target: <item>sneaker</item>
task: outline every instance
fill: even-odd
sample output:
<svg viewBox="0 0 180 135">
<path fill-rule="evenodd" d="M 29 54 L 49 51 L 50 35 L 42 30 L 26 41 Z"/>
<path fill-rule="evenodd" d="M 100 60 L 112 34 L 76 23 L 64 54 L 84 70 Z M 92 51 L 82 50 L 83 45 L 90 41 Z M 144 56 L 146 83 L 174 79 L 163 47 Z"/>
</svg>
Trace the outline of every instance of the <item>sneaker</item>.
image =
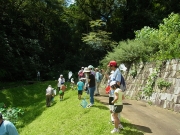
<svg viewBox="0 0 180 135">
<path fill-rule="evenodd" d="M 124 129 L 124 127 L 120 124 L 117 126 L 121 129 Z"/>
<path fill-rule="evenodd" d="M 89 108 L 93 106 L 93 104 L 89 103 L 91 104 L 87 105 L 87 108 Z"/>
<path fill-rule="evenodd" d="M 115 133 L 119 133 L 119 129 L 114 128 L 111 132 L 112 134 Z"/>
</svg>

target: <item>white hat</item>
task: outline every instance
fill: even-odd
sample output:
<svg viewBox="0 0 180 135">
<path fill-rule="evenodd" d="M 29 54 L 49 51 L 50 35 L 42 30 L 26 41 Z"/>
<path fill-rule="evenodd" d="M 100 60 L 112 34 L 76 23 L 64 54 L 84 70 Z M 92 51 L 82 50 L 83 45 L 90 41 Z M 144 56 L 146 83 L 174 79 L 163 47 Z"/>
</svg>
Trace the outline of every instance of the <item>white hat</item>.
<svg viewBox="0 0 180 135">
<path fill-rule="evenodd" d="M 89 69 L 93 69 L 94 67 L 91 65 L 88 66 Z"/>
<path fill-rule="evenodd" d="M 126 71 L 127 69 L 124 64 L 120 64 L 119 69 L 123 71 Z"/>
<path fill-rule="evenodd" d="M 48 85 L 48 87 L 53 87 L 50 85 Z"/>
<path fill-rule="evenodd" d="M 87 72 L 91 72 L 90 71 L 86 66 L 83 71 L 83 73 Z"/>
<path fill-rule="evenodd" d="M 109 73 L 113 74 L 114 72 L 114 70 L 113 70 Z"/>
<path fill-rule="evenodd" d="M 64 76 L 62 74 L 59 76 Z"/>
<path fill-rule="evenodd" d="M 116 81 L 111 81 L 110 84 L 111 87 L 113 85 L 116 84 Z"/>
</svg>

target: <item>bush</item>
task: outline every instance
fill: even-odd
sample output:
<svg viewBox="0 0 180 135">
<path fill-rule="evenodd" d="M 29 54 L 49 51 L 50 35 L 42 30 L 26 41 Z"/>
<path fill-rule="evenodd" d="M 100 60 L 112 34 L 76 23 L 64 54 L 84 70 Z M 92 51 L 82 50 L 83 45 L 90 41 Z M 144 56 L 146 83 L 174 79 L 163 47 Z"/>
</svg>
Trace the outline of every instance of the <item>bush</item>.
<svg viewBox="0 0 180 135">
<path fill-rule="evenodd" d="M 6 108 L 5 104 L 4 103 L 0 103 L 0 112 L 2 113 L 3 117 L 3 119 L 8 120 L 15 124 L 18 123 L 18 119 L 20 115 L 23 115 L 24 113 L 21 109 L 14 107 L 10 108 Z"/>
</svg>

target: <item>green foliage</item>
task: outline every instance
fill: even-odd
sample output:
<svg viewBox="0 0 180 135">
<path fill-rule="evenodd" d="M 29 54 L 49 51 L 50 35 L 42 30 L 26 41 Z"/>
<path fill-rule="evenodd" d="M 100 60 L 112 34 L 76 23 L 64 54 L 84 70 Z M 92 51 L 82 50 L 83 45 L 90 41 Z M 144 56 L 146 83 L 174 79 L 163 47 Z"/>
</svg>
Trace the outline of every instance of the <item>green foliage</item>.
<svg viewBox="0 0 180 135">
<path fill-rule="evenodd" d="M 159 72 L 162 65 L 162 61 L 156 61 L 156 67 L 151 75 L 148 77 L 146 85 L 143 90 L 146 96 L 150 97 L 151 96 L 153 92 L 153 88 L 155 83 L 155 81 L 157 77 L 158 72 Z"/>
<path fill-rule="evenodd" d="M 179 58 L 180 56 L 180 47 L 179 43 L 180 39 L 180 15 L 178 14 L 171 13 L 168 18 L 163 19 L 163 23 L 159 24 L 159 28 L 157 29 L 152 28 L 148 27 L 144 27 L 144 28 L 140 30 L 135 32 L 136 36 L 136 40 L 139 40 L 146 43 L 147 45 L 152 47 L 152 54 L 150 59 L 154 60 L 164 60 L 168 59 Z"/>
<path fill-rule="evenodd" d="M 157 80 L 157 84 L 158 88 L 162 90 L 164 88 L 162 87 L 169 88 L 171 85 L 171 83 L 166 81 L 161 78 Z"/>
<path fill-rule="evenodd" d="M 119 44 L 116 48 L 115 47 L 111 53 L 110 51 L 102 61 L 101 59 L 101 64 L 105 67 L 110 60 L 115 60 L 119 63 L 137 63 L 141 61 L 146 61 L 147 57 L 149 56 L 151 51 L 151 47 L 147 46 L 143 42 L 134 40 L 129 40 L 125 41 L 119 42 Z"/>
<path fill-rule="evenodd" d="M 3 119 L 8 120 L 15 124 L 17 124 L 19 119 L 19 115 L 20 116 L 24 114 L 24 111 L 21 109 L 14 107 L 12 107 L 6 108 L 5 104 L 4 103 L 0 103 L 3 104 L 5 105 L 2 106 L 0 106 L 0 111 L 3 115 Z"/>
<path fill-rule="evenodd" d="M 116 47 L 114 46 L 118 44 L 117 43 L 111 40 L 110 37 L 111 33 L 109 32 L 107 32 L 99 29 L 105 25 L 106 25 L 106 23 L 100 20 L 95 20 L 97 21 L 90 21 L 90 26 L 92 29 L 92 31 L 87 34 L 83 34 L 82 41 L 89 45 L 90 46 L 94 49 L 97 50 L 97 49 L 100 50 L 111 51 L 113 47 Z"/>
<path fill-rule="evenodd" d="M 129 73 L 132 77 L 133 75 L 133 78 L 135 78 L 137 74 L 137 70 L 130 70 Z"/>
<path fill-rule="evenodd" d="M 155 81 L 155 80 L 157 77 L 157 71 L 155 68 L 155 71 L 148 77 L 146 85 L 143 90 L 145 95 L 149 97 L 151 96 L 153 92 L 153 88 Z"/>
</svg>

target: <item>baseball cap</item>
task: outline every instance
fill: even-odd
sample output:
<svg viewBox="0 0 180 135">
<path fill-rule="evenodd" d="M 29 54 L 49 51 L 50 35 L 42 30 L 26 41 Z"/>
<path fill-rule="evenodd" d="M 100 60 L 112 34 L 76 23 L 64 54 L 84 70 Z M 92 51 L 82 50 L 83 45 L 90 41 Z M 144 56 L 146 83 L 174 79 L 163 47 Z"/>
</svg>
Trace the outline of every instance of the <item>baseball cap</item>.
<svg viewBox="0 0 180 135">
<path fill-rule="evenodd" d="M 117 62 L 115 61 L 110 61 L 108 65 L 109 66 L 117 66 Z"/>
<path fill-rule="evenodd" d="M 110 84 L 110 86 L 114 86 L 112 85 L 116 84 L 116 81 L 111 81 Z"/>
</svg>

